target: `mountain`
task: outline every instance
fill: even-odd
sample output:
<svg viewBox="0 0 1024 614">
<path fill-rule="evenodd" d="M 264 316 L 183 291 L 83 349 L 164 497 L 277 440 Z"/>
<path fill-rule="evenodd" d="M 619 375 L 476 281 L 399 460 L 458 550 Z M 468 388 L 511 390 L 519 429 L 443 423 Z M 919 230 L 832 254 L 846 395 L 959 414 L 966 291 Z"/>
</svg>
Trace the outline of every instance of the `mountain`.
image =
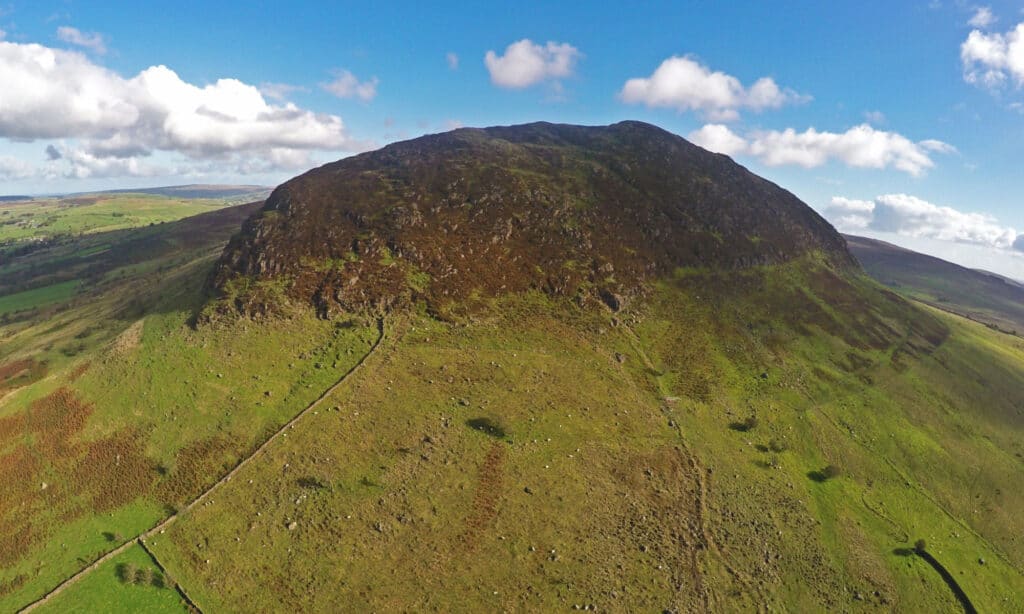
<svg viewBox="0 0 1024 614">
<path fill-rule="evenodd" d="M 86 234 L 0 262 L 0 275 L 16 279 L 0 338 L 0 611 L 295 612 L 372 611 L 1024 611 L 1024 341 L 911 300 L 867 277 L 834 229 L 785 190 L 655 127 L 629 121 L 602 129 L 544 124 L 460 131 L 408 141 L 319 168 L 278 188 L 268 202 L 141 228 Z"/>
<path fill-rule="evenodd" d="M 679 268 L 709 266 L 730 270 L 786 262 L 816 251 L 841 267 L 852 263 L 839 235 L 819 216 L 791 194 L 722 156 L 710 153 L 656 127 L 638 122 L 624 122 L 606 127 L 587 127 L 541 123 L 488 129 L 466 129 L 414 139 L 318 168 L 275 189 L 261 214 L 251 219 L 227 248 L 212 283 L 224 295 L 231 280 L 288 278 L 291 296 L 314 303 L 323 314 L 333 311 L 422 300 L 437 314 L 475 297 L 492 297 L 534 288 L 558 295 L 618 302 L 642 293 L 644 284 Z"/>
<path fill-rule="evenodd" d="M 1006 332 L 1024 332 L 1024 287 L 1020 283 L 989 272 L 966 268 L 934 257 L 918 253 L 876 239 L 845 235 L 849 248 L 870 275 L 882 283 L 926 304 L 967 317 Z"/>
</svg>

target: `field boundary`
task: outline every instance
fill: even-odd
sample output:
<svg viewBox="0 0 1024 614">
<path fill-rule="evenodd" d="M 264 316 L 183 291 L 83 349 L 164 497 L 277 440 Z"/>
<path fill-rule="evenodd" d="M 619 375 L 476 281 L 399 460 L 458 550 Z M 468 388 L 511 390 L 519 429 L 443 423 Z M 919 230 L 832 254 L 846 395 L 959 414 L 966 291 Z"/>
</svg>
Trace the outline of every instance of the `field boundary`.
<svg viewBox="0 0 1024 614">
<path fill-rule="evenodd" d="M 145 540 L 163 531 L 181 516 L 189 511 L 204 500 L 215 490 L 232 479 L 237 473 L 312 410 L 318 406 L 338 389 L 373 356 L 386 338 L 386 329 L 384 319 L 377 319 L 378 338 L 368 352 L 362 356 L 358 362 L 319 396 L 283 425 L 247 456 L 241 458 L 233 468 L 184 507 L 149 529 L 128 540 L 118 547 L 106 553 L 84 568 L 67 578 L 40 598 L 18 610 L 19 614 L 27 613 L 45 604 L 71 586 L 106 562 L 122 553 L 137 543 L 149 553 L 149 549 L 145 544 Z"/>
</svg>

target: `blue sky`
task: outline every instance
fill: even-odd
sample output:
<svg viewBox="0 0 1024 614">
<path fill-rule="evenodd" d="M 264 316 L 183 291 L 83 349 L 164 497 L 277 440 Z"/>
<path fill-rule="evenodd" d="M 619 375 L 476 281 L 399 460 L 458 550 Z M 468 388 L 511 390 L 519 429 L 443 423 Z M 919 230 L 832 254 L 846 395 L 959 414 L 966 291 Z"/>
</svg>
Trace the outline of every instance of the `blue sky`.
<svg viewBox="0 0 1024 614">
<path fill-rule="evenodd" d="M 188 2 L 123 3 L 8 1 L 0 9 L 0 193 L 47 193 L 196 182 L 277 183 L 314 165 L 390 142 L 460 126 L 485 126 L 538 120 L 601 125 L 625 119 L 646 120 L 725 154 L 794 192 L 843 230 L 876 236 L 965 263 L 1024 279 L 1024 224 L 1020 162 L 1024 157 L 1024 31 L 1021 4 L 941 1 L 820 3 L 714 2 L 576 3 L 490 3 L 469 9 L 465 3 Z"/>
</svg>

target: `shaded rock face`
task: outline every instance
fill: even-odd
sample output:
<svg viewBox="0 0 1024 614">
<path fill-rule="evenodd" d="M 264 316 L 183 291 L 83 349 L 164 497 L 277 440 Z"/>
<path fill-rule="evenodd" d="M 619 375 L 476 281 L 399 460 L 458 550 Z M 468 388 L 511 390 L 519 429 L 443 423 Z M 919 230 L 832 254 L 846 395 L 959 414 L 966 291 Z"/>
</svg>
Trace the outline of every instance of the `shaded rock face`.
<svg viewBox="0 0 1024 614">
<path fill-rule="evenodd" d="M 467 301 L 531 289 L 603 303 L 616 310 L 643 291 L 646 283 L 682 267 L 740 268 L 786 261 L 816 251 L 837 267 L 855 266 L 838 232 L 794 195 L 755 175 L 724 156 L 713 154 L 659 128 L 638 122 L 625 122 L 606 127 L 587 127 L 541 123 L 483 129 L 462 129 L 403 142 L 317 168 L 280 186 L 226 248 L 211 277 L 211 286 L 225 296 L 238 280 L 284 280 L 289 296 L 313 303 L 325 317 L 337 310 L 386 309 L 411 300 L 423 300 L 435 311 Z M 238 300 L 240 310 L 261 309 L 251 301 Z"/>
</svg>

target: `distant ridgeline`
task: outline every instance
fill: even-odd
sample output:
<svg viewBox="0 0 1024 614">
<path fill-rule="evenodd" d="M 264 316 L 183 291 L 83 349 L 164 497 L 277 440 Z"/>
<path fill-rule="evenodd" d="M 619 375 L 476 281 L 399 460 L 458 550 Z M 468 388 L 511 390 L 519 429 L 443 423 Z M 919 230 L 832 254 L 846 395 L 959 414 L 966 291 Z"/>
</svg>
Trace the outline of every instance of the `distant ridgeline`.
<svg viewBox="0 0 1024 614">
<path fill-rule="evenodd" d="M 532 289 L 587 301 L 600 300 L 614 307 L 643 292 L 649 282 L 688 267 L 740 268 L 787 261 L 816 252 L 837 268 L 857 267 L 839 234 L 815 212 L 789 192 L 753 174 L 725 156 L 709 152 L 657 127 L 633 121 L 602 127 L 543 124 L 457 130 L 398 143 L 315 169 L 280 186 L 227 247 L 209 280 L 214 293 L 239 311 L 266 312 L 283 296 L 313 303 L 324 317 L 338 309 L 386 309 L 415 299 L 435 310 L 477 299 Z"/>
</svg>

